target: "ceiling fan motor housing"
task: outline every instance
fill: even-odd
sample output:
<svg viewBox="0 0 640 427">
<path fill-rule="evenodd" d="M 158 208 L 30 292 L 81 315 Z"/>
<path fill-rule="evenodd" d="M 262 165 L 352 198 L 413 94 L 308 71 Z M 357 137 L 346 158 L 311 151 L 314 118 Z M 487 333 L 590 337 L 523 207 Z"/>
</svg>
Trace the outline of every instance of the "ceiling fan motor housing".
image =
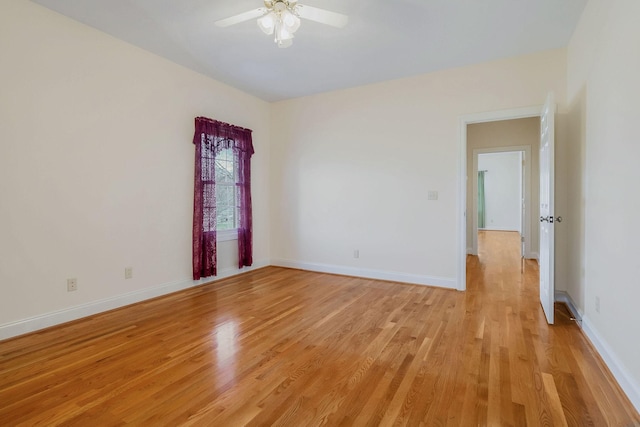
<svg viewBox="0 0 640 427">
<path fill-rule="evenodd" d="M 264 4 L 267 9 L 270 9 L 283 10 L 284 8 L 289 9 L 293 9 L 296 5 L 298 0 L 264 0 Z"/>
</svg>

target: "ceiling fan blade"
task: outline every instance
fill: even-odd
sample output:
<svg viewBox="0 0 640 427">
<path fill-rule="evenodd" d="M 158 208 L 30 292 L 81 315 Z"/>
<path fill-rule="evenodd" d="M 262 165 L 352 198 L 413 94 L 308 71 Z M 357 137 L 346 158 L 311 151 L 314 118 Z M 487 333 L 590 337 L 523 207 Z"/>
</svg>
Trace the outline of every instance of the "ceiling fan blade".
<svg viewBox="0 0 640 427">
<path fill-rule="evenodd" d="M 348 22 L 348 16 L 315 7 L 304 5 L 297 5 L 296 10 L 299 16 L 306 19 L 340 28 L 344 27 Z"/>
<path fill-rule="evenodd" d="M 214 24 L 219 27 L 227 27 L 239 23 L 263 16 L 267 12 L 267 8 L 259 8 L 253 10 L 236 15 L 220 20 L 216 21 Z"/>
</svg>

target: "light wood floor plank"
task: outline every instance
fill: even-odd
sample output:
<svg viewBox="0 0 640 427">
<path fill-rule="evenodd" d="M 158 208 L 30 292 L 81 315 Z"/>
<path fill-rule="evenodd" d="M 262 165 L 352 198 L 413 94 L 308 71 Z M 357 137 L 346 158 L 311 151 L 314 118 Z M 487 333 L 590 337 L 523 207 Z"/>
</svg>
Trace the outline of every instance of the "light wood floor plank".
<svg viewBox="0 0 640 427">
<path fill-rule="evenodd" d="M 520 260 L 518 233 L 480 232 L 478 257 L 467 257 L 468 281 L 466 292 L 270 267 L 46 330 L 0 342 L 0 426 L 64 425 L 82 426 L 148 425 L 153 426 L 319 425 L 494 426 L 640 426 L 640 417 L 563 306 L 556 306 L 557 325 L 547 326 L 538 299 L 538 270 L 536 262 Z"/>
</svg>

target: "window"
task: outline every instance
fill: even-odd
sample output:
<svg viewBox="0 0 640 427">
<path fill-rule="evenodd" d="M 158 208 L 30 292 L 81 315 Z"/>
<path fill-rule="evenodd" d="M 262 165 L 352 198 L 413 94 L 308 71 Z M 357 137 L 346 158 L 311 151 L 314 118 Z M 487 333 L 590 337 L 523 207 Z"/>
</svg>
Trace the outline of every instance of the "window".
<svg viewBox="0 0 640 427">
<path fill-rule="evenodd" d="M 217 230 L 217 240 L 222 241 L 237 239 L 237 230 L 239 226 L 238 171 L 237 157 L 234 153 L 232 148 L 223 148 L 216 155 L 212 148 L 204 143 L 203 154 L 203 161 L 207 164 L 213 163 L 214 168 L 202 167 L 202 183 L 204 191 L 203 206 L 204 231 Z M 215 181 L 210 177 L 212 169 L 215 174 Z M 215 228 L 213 223 L 215 220 Z"/>
<path fill-rule="evenodd" d="M 231 148 L 227 148 L 221 150 L 215 157 L 215 176 L 216 180 L 215 191 L 216 217 L 216 223 L 218 234 L 218 240 L 230 240 L 237 237 L 238 220 L 239 216 L 238 193 L 237 182 L 238 184 L 238 175 L 237 158 Z"/>
</svg>

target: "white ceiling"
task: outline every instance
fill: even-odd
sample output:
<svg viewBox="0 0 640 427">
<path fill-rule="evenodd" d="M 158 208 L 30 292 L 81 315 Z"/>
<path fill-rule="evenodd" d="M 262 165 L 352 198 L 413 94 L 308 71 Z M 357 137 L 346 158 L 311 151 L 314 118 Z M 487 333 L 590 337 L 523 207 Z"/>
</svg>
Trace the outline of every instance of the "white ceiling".
<svg viewBox="0 0 640 427">
<path fill-rule="evenodd" d="M 262 0 L 32 0 L 42 5 L 152 52 L 268 101 L 275 101 L 420 74 L 444 69 L 566 46 L 588 0 L 299 0 L 304 4 L 347 14 L 351 20 L 345 28 L 339 29 L 304 20 L 291 48 L 278 49 L 271 37 L 262 33 L 253 20 L 225 28 L 213 26 L 214 21 L 262 6 Z"/>
</svg>

